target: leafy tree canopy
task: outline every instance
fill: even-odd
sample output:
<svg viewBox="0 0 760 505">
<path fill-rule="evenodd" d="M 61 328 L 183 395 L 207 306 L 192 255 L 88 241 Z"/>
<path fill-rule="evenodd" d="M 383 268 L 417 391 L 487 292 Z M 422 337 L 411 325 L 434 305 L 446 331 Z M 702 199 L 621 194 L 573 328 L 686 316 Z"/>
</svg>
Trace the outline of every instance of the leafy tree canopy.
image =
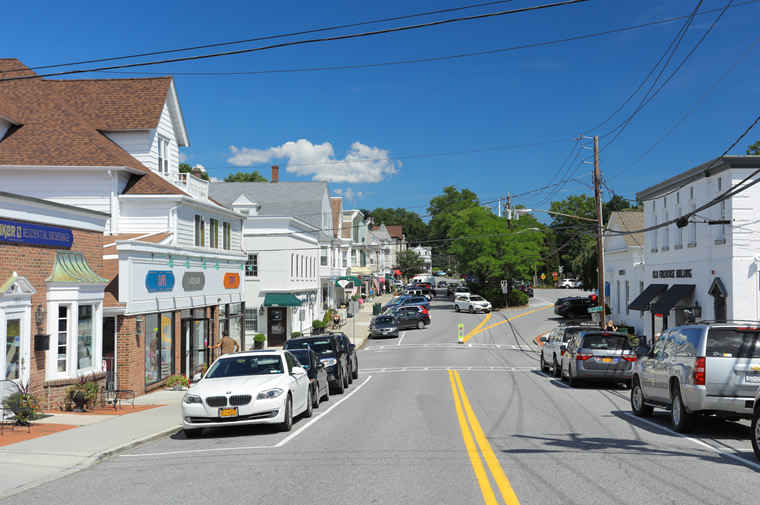
<svg viewBox="0 0 760 505">
<path fill-rule="evenodd" d="M 476 194 L 468 189 L 457 190 L 455 186 L 450 186 L 443 188 L 444 194 L 431 199 L 428 209 L 428 213 L 431 217 L 429 225 L 429 239 L 444 239 L 449 237 L 448 231 L 454 220 L 453 214 L 458 211 L 466 209 L 480 206 L 479 200 Z"/>
<path fill-rule="evenodd" d="M 179 172 L 182 173 L 192 173 L 193 169 L 193 167 L 187 163 L 180 163 L 179 166 Z M 209 181 L 210 179 L 208 175 L 205 171 L 201 171 L 200 176 L 200 178 L 204 180 Z"/>
<path fill-rule="evenodd" d="M 759 140 L 747 147 L 746 154 L 749 155 L 760 155 L 760 140 Z"/>
<path fill-rule="evenodd" d="M 409 248 L 408 250 L 399 252 L 396 255 L 396 263 L 395 268 L 399 269 L 405 277 L 409 278 L 424 271 L 424 261 L 422 257 Z"/>
<path fill-rule="evenodd" d="M 258 171 L 248 172 L 241 172 L 239 171 L 235 174 L 230 174 L 223 180 L 226 182 L 268 182 L 268 179 L 262 176 Z"/>
</svg>

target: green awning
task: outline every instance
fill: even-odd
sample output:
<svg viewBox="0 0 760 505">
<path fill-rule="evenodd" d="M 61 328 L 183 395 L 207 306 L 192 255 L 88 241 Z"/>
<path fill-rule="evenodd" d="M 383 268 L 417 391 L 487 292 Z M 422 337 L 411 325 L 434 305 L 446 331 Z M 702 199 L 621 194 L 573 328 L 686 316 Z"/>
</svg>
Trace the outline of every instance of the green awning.
<svg viewBox="0 0 760 505">
<path fill-rule="evenodd" d="M 108 280 L 96 274 L 89 266 L 82 252 L 60 251 L 56 251 L 56 258 L 52 273 L 45 281 L 50 282 L 77 283 L 89 283 L 93 284 L 108 283 Z"/>
<path fill-rule="evenodd" d="M 336 281 L 336 286 L 340 286 L 337 281 L 346 280 L 353 282 L 355 288 L 356 287 L 361 286 L 362 282 L 361 279 L 355 276 L 340 276 Z"/>
<path fill-rule="evenodd" d="M 288 293 L 269 293 L 265 295 L 264 306 L 267 307 L 292 307 L 301 306 L 302 302 L 297 298 L 293 295 Z"/>
</svg>

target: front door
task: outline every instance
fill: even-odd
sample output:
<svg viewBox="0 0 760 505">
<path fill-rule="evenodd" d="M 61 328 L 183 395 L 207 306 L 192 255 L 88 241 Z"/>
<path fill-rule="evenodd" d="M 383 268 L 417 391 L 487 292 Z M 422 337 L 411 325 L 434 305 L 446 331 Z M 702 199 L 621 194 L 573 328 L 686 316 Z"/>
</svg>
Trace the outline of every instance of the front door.
<svg viewBox="0 0 760 505">
<path fill-rule="evenodd" d="M 268 346 L 283 346 L 287 338 L 287 327 L 286 318 L 287 308 L 278 308 L 270 307 L 268 310 Z"/>
<path fill-rule="evenodd" d="M 27 330 L 24 312 L 15 313 L 11 312 L 6 314 L 4 333 L 5 334 L 4 351 L 4 377 L 0 377 L 0 379 L 29 381 L 27 339 L 22 338 L 26 335 Z"/>
<path fill-rule="evenodd" d="M 181 350 L 183 354 L 182 367 L 182 373 L 186 375 L 192 380 L 196 375 L 200 373 L 205 362 L 205 349 L 208 336 L 208 319 L 184 319 L 181 321 L 182 327 L 182 337 Z"/>
<path fill-rule="evenodd" d="M 103 317 L 103 350 L 102 355 L 106 371 L 116 370 L 116 317 Z"/>
</svg>

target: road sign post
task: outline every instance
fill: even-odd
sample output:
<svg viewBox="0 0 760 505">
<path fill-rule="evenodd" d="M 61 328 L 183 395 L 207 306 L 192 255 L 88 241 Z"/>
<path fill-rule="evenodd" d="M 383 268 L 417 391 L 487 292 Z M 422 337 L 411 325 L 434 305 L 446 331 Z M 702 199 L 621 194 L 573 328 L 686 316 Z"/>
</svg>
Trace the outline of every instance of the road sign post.
<svg viewBox="0 0 760 505">
<path fill-rule="evenodd" d="M 464 343 L 464 325 L 460 323 L 458 326 L 458 343 L 460 344 Z"/>
</svg>

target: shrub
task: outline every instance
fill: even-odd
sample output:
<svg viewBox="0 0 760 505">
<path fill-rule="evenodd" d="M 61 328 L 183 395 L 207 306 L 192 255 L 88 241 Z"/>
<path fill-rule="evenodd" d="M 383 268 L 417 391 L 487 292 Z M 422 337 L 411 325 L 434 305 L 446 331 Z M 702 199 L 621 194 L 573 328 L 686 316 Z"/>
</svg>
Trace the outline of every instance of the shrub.
<svg viewBox="0 0 760 505">
<path fill-rule="evenodd" d="M 316 319 L 312 321 L 312 327 L 315 329 L 323 329 L 326 327 L 326 323 L 322 320 L 320 319 Z"/>
<path fill-rule="evenodd" d="M 291 333 L 291 338 L 297 338 L 303 335 L 302 334 L 302 333 L 298 331 L 295 331 Z"/>
<path fill-rule="evenodd" d="M 187 377 L 181 374 L 176 374 L 168 377 L 166 383 L 166 387 L 172 388 L 176 385 L 187 388 L 189 385 L 189 381 Z"/>
<path fill-rule="evenodd" d="M 507 295 L 507 299 L 509 306 L 516 306 L 527 305 L 529 302 L 529 298 L 526 294 L 519 290 L 513 290 Z"/>
<path fill-rule="evenodd" d="M 254 341 L 257 342 L 265 342 L 266 340 L 266 335 L 262 333 L 257 333 L 254 337 Z"/>
</svg>

